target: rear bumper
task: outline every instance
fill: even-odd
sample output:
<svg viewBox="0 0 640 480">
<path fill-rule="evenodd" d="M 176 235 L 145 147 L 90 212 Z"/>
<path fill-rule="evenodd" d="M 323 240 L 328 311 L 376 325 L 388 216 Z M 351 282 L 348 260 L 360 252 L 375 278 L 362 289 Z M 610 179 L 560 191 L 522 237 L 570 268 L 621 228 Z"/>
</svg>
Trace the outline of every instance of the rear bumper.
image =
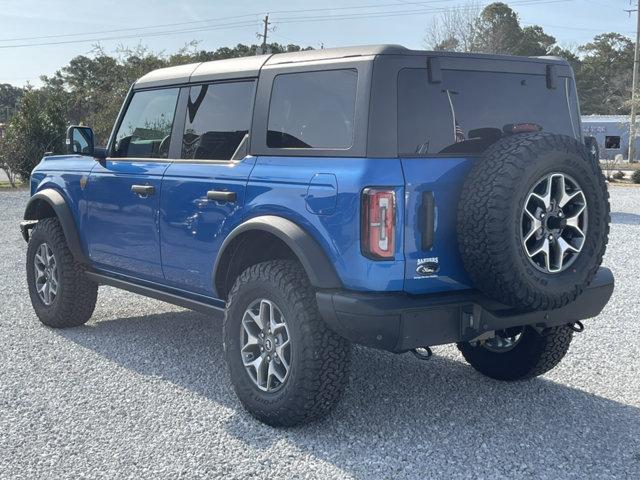
<svg viewBox="0 0 640 480">
<path fill-rule="evenodd" d="M 415 348 L 471 340 L 486 332 L 517 326 L 532 325 L 544 328 L 573 322 L 597 316 L 611 297 L 614 287 L 614 277 L 608 268 L 600 268 L 590 286 L 573 302 L 559 309 L 544 311 L 525 311 L 514 309 L 491 300 L 475 290 L 417 296 L 398 293 L 371 293 L 329 290 L 319 291 L 316 295 L 320 312 L 326 323 L 338 333 L 356 343 L 394 352 L 402 352 Z"/>
</svg>

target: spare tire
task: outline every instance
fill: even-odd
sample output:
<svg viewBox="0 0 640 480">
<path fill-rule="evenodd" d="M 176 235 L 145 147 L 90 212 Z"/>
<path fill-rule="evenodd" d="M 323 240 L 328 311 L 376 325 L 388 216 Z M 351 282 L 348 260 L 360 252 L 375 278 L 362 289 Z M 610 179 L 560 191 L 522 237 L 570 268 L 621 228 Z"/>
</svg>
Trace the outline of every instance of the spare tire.
<svg viewBox="0 0 640 480">
<path fill-rule="evenodd" d="M 609 228 L 609 207 L 607 187 L 600 169 L 585 146 L 570 137 L 541 132 L 519 134 L 502 139 L 489 147 L 473 167 L 465 181 L 459 203 L 457 223 L 459 250 L 467 272 L 477 288 L 497 301 L 514 307 L 541 310 L 558 308 L 574 300 L 588 285 L 597 271 L 605 251 Z"/>
</svg>

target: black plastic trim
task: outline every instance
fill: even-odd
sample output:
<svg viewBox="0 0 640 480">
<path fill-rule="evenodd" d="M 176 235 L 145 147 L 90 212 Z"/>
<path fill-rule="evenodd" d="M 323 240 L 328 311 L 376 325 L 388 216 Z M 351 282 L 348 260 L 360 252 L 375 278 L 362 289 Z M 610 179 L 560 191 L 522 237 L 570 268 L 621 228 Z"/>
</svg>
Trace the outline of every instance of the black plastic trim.
<svg viewBox="0 0 640 480">
<path fill-rule="evenodd" d="M 107 285 L 111 286 L 148 297 L 160 300 L 171 304 L 208 314 L 221 315 L 225 309 L 224 304 L 218 305 L 201 300 L 194 299 L 184 296 L 177 292 L 173 292 L 153 286 L 140 283 L 95 272 L 89 271 L 85 273 L 87 278 L 101 285 Z"/>
<path fill-rule="evenodd" d="M 442 83 L 442 71 L 438 57 L 429 57 L 427 60 L 428 75 L 428 79 L 429 83 Z"/>
<path fill-rule="evenodd" d="M 429 250 L 433 247 L 435 224 L 435 201 L 433 192 L 427 191 L 422 193 L 421 220 L 421 250 Z"/>
<path fill-rule="evenodd" d="M 548 89 L 553 89 L 557 88 L 557 70 L 555 65 L 548 64 L 550 65 L 546 65 L 546 84 Z"/>
<path fill-rule="evenodd" d="M 330 289 L 341 288 L 342 284 L 324 251 L 313 237 L 293 222 L 282 217 L 269 215 L 252 218 L 235 228 L 225 239 L 219 251 L 214 267 L 214 285 L 218 285 L 219 268 L 229 246 L 235 238 L 246 232 L 253 231 L 262 231 L 270 233 L 282 240 L 293 252 L 302 264 L 312 285 L 317 288 Z"/>
<path fill-rule="evenodd" d="M 60 223 L 64 233 L 67 245 L 75 259 L 80 263 L 87 265 L 90 263 L 82 247 L 76 226 L 75 221 L 70 209 L 61 193 L 53 189 L 45 189 L 38 192 L 31 197 L 27 204 L 24 215 L 24 220 L 39 220 L 46 217 L 41 209 L 42 202 L 48 204 L 54 211 Z"/>
<path fill-rule="evenodd" d="M 573 302 L 561 308 L 547 311 L 525 311 L 512 308 L 494 301 L 475 290 L 414 296 L 402 293 L 374 293 L 346 291 L 318 291 L 316 295 L 319 309 L 324 321 L 337 333 L 356 343 L 394 352 L 402 352 L 415 348 L 471 340 L 486 332 L 517 326 L 532 325 L 542 328 L 555 326 L 595 317 L 600 313 L 610 298 L 614 288 L 614 279 L 610 269 L 600 268 L 590 286 Z"/>
</svg>

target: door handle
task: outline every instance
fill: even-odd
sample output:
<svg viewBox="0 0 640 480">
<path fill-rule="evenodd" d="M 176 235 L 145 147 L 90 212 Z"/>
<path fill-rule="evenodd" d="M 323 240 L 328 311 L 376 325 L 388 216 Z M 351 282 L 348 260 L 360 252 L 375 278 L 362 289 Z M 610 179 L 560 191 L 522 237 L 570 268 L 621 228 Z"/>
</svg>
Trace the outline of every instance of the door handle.
<svg viewBox="0 0 640 480">
<path fill-rule="evenodd" d="M 147 197 L 155 193 L 155 187 L 150 185 L 132 185 L 131 187 L 131 191 L 141 197 Z"/>
<path fill-rule="evenodd" d="M 207 199 L 210 200 L 232 203 L 236 201 L 237 197 L 236 192 L 228 191 L 211 190 L 207 192 Z"/>
</svg>

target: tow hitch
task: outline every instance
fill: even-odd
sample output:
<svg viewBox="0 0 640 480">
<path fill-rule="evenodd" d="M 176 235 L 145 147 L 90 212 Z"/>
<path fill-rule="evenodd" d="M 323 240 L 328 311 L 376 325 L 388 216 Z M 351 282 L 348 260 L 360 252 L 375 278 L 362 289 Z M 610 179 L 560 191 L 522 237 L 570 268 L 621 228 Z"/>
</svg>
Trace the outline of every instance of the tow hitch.
<svg viewBox="0 0 640 480">
<path fill-rule="evenodd" d="M 419 347 L 417 348 L 411 350 L 411 351 L 415 357 L 421 360 L 427 360 L 433 355 L 432 350 L 428 347 Z"/>
<path fill-rule="evenodd" d="M 581 321 L 575 321 L 575 322 L 567 324 L 571 330 L 578 333 L 583 332 L 585 328 Z"/>
</svg>

